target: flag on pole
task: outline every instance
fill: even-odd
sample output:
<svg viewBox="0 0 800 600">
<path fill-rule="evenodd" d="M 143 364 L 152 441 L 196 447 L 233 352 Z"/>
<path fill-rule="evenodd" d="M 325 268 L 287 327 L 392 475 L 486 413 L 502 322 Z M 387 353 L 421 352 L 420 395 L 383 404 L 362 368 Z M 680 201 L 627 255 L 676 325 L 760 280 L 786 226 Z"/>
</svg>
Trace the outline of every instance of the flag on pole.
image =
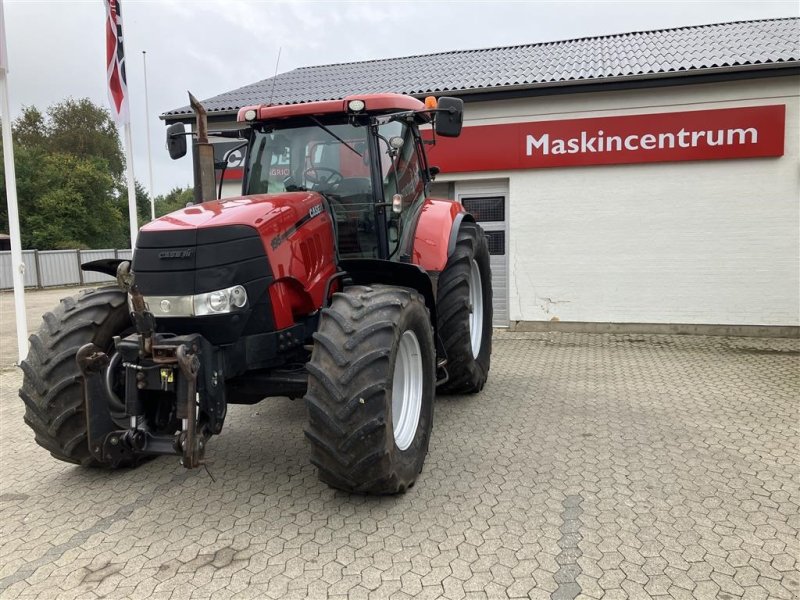
<svg viewBox="0 0 800 600">
<path fill-rule="evenodd" d="M 130 230 L 131 248 L 135 247 L 138 230 L 135 189 L 135 181 L 133 169 L 133 154 L 131 128 L 123 40 L 123 27 L 121 11 L 121 0 L 104 0 L 106 11 L 106 27 L 107 71 L 108 91 L 112 116 L 118 125 L 122 127 L 124 131 L 126 155 L 126 175 L 128 191 L 129 224 Z"/>
<path fill-rule="evenodd" d="M 129 111 L 126 73 L 122 29 L 121 0 L 104 0 L 106 8 L 106 35 L 108 92 L 112 115 L 117 124 L 122 125 L 128 123 L 130 118 Z"/>
</svg>

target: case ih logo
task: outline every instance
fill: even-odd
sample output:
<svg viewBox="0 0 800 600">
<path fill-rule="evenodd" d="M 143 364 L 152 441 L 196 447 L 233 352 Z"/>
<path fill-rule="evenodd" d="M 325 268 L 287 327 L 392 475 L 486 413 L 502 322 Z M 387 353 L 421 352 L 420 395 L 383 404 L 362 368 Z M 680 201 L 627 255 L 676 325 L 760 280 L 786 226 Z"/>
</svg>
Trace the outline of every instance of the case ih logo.
<svg viewBox="0 0 800 600">
<path fill-rule="evenodd" d="M 459 140 L 439 139 L 430 152 L 429 163 L 438 165 L 444 173 L 635 163 L 705 160 L 783 156 L 784 151 L 785 105 L 766 106 L 564 120 L 542 121 L 465 127 Z"/>
<path fill-rule="evenodd" d="M 191 248 L 187 249 L 178 249 L 174 250 L 162 251 L 158 254 L 159 259 L 183 259 L 192 258 L 194 250 Z"/>
</svg>

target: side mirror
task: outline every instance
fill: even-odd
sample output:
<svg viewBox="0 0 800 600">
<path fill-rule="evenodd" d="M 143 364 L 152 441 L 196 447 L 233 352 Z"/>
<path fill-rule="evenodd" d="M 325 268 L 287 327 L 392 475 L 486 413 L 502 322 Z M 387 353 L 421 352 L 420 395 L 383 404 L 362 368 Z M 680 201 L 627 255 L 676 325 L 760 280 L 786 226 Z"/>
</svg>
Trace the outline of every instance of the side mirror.
<svg viewBox="0 0 800 600">
<path fill-rule="evenodd" d="M 428 172 L 431 180 L 435 179 L 435 178 L 440 172 L 440 168 L 437 166 L 429 166 L 428 168 Z"/>
<path fill-rule="evenodd" d="M 440 97 L 435 115 L 435 131 L 437 135 L 444 137 L 458 137 L 461 132 L 463 121 L 463 100 L 452 97 Z"/>
<path fill-rule="evenodd" d="M 172 125 L 167 128 L 166 144 L 170 157 L 174 160 L 183 157 L 187 151 L 186 132 L 184 124 L 180 122 Z"/>
</svg>

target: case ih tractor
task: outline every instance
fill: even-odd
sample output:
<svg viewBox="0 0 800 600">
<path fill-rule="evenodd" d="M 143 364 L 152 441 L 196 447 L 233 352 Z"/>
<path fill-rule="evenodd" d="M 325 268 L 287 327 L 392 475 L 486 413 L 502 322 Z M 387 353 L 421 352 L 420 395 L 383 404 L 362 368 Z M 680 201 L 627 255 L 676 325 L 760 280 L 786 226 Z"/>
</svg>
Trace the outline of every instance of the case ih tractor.
<svg viewBox="0 0 800 600">
<path fill-rule="evenodd" d="M 324 483 L 347 491 L 388 494 L 406 491 L 415 482 L 428 452 L 436 393 L 478 393 L 483 387 L 490 367 L 492 298 L 488 249 L 482 230 L 458 202 L 428 198 L 429 185 L 438 170 L 428 165 L 420 126 L 431 125 L 434 136 L 459 136 L 464 103 L 451 97 L 421 101 L 393 93 L 301 104 L 245 107 L 237 116 L 243 128 L 232 134 L 246 140 L 247 154 L 242 197 L 200 202 L 151 222 L 140 230 L 132 261 L 94 261 L 83 268 L 115 275 L 118 283 L 62 300 L 31 338 L 20 394 L 26 405 L 25 421 L 34 429 L 36 441 L 58 459 L 86 466 L 132 467 L 155 455 L 178 455 L 186 468 L 201 466 L 209 439 L 222 431 L 228 404 L 252 404 L 268 397 L 306 398 L 311 459 Z M 204 109 L 197 105 L 195 169 L 201 200 L 213 195 Z M 186 134 L 180 123 L 168 129 L 168 146 L 173 159 L 186 154 Z"/>
</svg>

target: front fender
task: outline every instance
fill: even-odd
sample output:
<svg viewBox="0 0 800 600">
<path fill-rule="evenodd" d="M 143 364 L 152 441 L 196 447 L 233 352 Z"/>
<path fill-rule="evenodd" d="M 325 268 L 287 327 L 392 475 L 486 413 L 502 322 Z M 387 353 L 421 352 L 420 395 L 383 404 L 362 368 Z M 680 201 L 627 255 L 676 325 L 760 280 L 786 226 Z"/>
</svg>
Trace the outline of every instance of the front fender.
<svg viewBox="0 0 800 600">
<path fill-rule="evenodd" d="M 129 259 L 100 259 L 81 264 L 81 270 L 103 273 L 113 277 L 117 277 L 117 270 L 120 263 L 124 262 Z"/>
<path fill-rule="evenodd" d="M 451 200 L 429 198 L 424 201 L 415 229 L 411 252 L 411 262 L 421 267 L 427 271 L 440 272 L 445 268 L 448 259 L 455 247 L 456 236 L 462 220 L 474 221 L 473 217 L 467 212 L 459 202 Z"/>
</svg>

